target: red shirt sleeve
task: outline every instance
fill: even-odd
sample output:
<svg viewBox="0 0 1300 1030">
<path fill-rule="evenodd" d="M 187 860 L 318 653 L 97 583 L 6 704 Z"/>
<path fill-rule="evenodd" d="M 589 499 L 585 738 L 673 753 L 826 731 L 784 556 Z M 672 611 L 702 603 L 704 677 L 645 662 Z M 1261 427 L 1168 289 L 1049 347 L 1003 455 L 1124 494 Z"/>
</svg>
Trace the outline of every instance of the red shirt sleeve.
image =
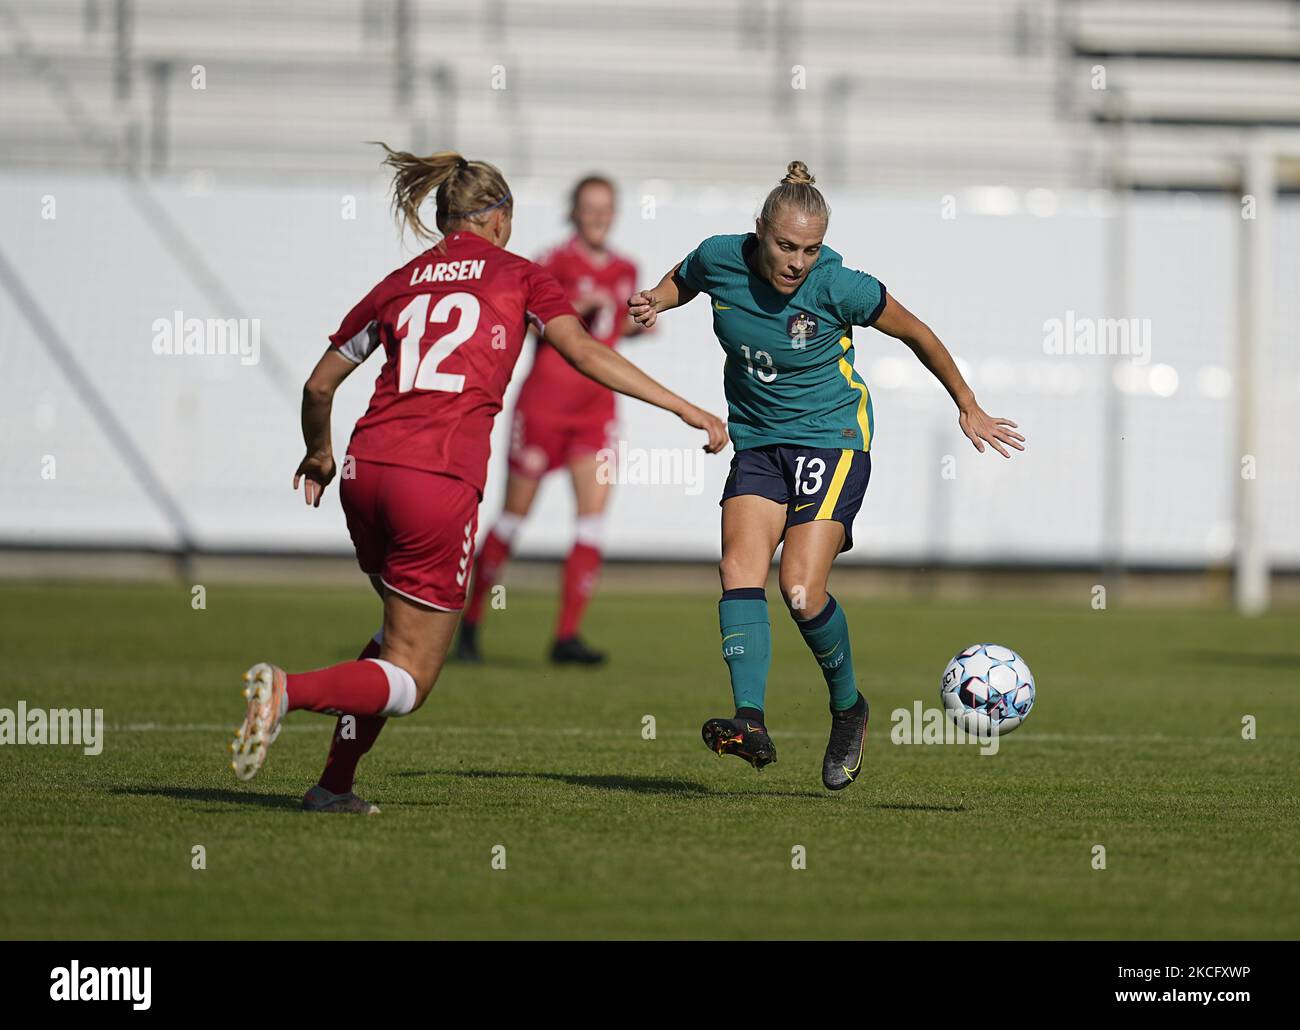
<svg viewBox="0 0 1300 1030">
<path fill-rule="evenodd" d="M 380 338 L 376 299 L 377 287 L 369 292 L 344 318 L 338 330 L 329 337 L 331 345 L 344 357 L 359 365 L 379 346 Z"/>
<path fill-rule="evenodd" d="M 576 312 L 566 298 L 564 291 L 554 277 L 535 263 L 530 269 L 527 284 L 526 312 L 529 322 L 536 326 L 539 333 L 543 331 L 546 323 L 554 318 L 566 315 L 578 317 Z"/>
</svg>

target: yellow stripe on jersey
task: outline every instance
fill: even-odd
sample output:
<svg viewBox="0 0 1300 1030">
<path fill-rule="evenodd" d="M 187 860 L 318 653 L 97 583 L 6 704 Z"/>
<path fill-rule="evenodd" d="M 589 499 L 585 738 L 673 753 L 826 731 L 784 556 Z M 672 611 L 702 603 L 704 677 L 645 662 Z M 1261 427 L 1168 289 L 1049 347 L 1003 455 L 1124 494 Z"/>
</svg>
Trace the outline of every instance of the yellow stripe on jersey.
<svg viewBox="0 0 1300 1030">
<path fill-rule="evenodd" d="M 813 520 L 826 520 L 832 518 L 846 479 L 851 467 L 854 450 L 843 449 L 837 464 L 825 496 Z"/>
<path fill-rule="evenodd" d="M 857 412 L 857 419 L 862 437 L 862 450 L 868 450 L 870 445 L 870 429 L 867 414 L 868 392 L 866 385 L 853 379 L 853 366 L 843 355 L 839 361 L 839 369 L 851 388 L 860 392 L 860 396 Z M 841 338 L 840 344 L 845 355 L 852 344 L 851 337 L 846 335 Z"/>
</svg>

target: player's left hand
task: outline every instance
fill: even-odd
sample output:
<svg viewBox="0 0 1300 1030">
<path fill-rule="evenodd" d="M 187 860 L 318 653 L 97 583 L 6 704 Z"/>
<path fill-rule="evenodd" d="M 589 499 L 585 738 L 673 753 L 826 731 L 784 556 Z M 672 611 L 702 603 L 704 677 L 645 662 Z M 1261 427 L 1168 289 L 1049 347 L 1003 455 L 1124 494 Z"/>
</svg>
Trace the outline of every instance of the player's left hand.
<svg viewBox="0 0 1300 1030">
<path fill-rule="evenodd" d="M 304 480 L 304 502 L 310 506 L 318 508 L 325 489 L 335 476 L 336 468 L 332 454 L 316 454 L 308 453 L 299 466 L 293 478 L 293 488 L 297 491 L 300 481 Z"/>
<path fill-rule="evenodd" d="M 991 417 L 980 408 L 978 404 L 972 403 L 970 407 L 962 409 L 959 418 L 959 423 L 962 430 L 978 452 L 984 453 L 986 442 L 1004 457 L 1011 457 L 1005 447 L 1023 451 L 1024 436 L 1015 431 L 1018 427 L 1016 423 L 1008 419 Z"/>
</svg>

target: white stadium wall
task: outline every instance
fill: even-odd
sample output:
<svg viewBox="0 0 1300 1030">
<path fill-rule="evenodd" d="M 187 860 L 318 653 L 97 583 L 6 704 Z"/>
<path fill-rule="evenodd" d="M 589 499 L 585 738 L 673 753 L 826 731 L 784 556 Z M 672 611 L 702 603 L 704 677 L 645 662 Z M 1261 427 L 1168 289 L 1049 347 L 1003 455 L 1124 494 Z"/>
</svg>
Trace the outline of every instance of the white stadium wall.
<svg viewBox="0 0 1300 1030">
<path fill-rule="evenodd" d="M 308 510 L 288 486 L 302 451 L 296 402 L 301 383 L 344 313 L 374 282 L 415 252 L 399 243 L 378 178 L 353 187 L 232 185 L 201 178 L 150 184 L 153 202 L 120 179 L 10 173 L 0 175 L 0 257 L 12 274 L 0 284 L 0 546 L 178 546 L 185 540 L 211 550 L 344 552 L 348 539 L 334 489 L 320 511 Z M 1150 321 L 1149 363 L 1122 362 L 1122 560 L 1137 564 L 1206 564 L 1225 560 L 1232 547 L 1233 492 L 1239 471 L 1231 377 L 1236 329 L 1238 209 L 1233 199 L 1145 194 L 1129 199 L 1127 298 L 1121 310 L 1107 310 L 1106 196 L 973 190 L 944 201 L 936 196 L 829 196 L 834 212 L 828 240 L 850 264 L 870 271 L 934 328 L 956 354 L 987 411 L 1019 420 L 1030 448 L 1012 461 L 976 454 L 959 434 L 952 405 L 901 344 L 871 330 L 857 330 L 857 365 L 873 393 L 876 425 L 872 480 L 849 561 L 1078 562 L 1101 560 L 1106 449 L 1104 386 L 1115 370 L 1107 357 L 1045 353 L 1046 322 L 1120 315 Z M 659 411 L 620 401 L 621 436 L 636 461 L 649 448 L 689 456 L 683 483 L 615 487 L 607 550 L 615 557 L 710 559 L 718 554 L 718 499 L 728 459 L 697 454 L 698 435 Z M 1275 328 L 1264 414 L 1266 448 L 1256 459 L 1267 510 L 1269 555 L 1276 565 L 1300 565 L 1300 471 L 1292 444 L 1300 435 L 1300 300 L 1300 202 L 1278 203 Z M 648 285 L 705 235 L 748 229 L 762 188 L 697 192 L 657 183 L 626 186 L 614 243 L 636 260 Z M 655 334 L 626 343 L 625 352 L 676 391 L 722 412 L 721 359 L 704 302 L 665 317 Z M 260 319 L 262 358 L 155 355 L 153 323 L 184 317 Z M 513 249 L 532 256 L 564 234 L 562 185 L 518 184 Z M 519 554 L 549 556 L 566 550 L 572 530 L 569 486 L 553 476 L 520 537 Z M 495 431 L 483 532 L 500 506 L 511 399 L 532 357 L 528 346 Z M 334 422 L 337 454 L 367 400 L 378 362 L 356 372 L 338 396 Z M 146 472 L 134 468 L 74 384 L 80 377 L 137 450 Z M 77 369 L 59 364 L 60 340 Z M 356 198 L 355 218 L 344 218 L 348 195 Z"/>
</svg>

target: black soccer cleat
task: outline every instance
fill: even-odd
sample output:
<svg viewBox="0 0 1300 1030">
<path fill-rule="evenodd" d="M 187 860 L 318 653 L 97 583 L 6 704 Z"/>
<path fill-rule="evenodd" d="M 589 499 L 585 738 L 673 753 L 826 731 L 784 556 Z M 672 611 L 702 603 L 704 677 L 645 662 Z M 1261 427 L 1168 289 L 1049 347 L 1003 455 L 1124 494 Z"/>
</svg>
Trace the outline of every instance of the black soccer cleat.
<svg viewBox="0 0 1300 1030">
<path fill-rule="evenodd" d="M 764 725 L 751 719 L 741 718 L 712 718 L 702 726 L 702 738 L 707 747 L 718 755 L 734 755 L 750 763 L 759 772 L 767 765 L 776 761 L 776 749 Z"/>
<path fill-rule="evenodd" d="M 459 627 L 455 651 L 455 656 L 458 661 L 469 663 L 482 663 L 482 656 L 478 646 L 478 625 L 462 621 Z"/>
<path fill-rule="evenodd" d="M 566 638 L 555 640 L 550 653 L 550 662 L 557 664 L 569 664 L 596 665 L 603 664 L 606 660 L 606 654 L 591 648 L 576 635 Z"/>
<path fill-rule="evenodd" d="M 855 706 L 843 711 L 831 710 L 831 731 L 823 762 L 823 784 L 829 790 L 841 790 L 855 781 L 861 771 L 866 742 L 869 707 L 865 698 L 859 693 Z"/>
</svg>

